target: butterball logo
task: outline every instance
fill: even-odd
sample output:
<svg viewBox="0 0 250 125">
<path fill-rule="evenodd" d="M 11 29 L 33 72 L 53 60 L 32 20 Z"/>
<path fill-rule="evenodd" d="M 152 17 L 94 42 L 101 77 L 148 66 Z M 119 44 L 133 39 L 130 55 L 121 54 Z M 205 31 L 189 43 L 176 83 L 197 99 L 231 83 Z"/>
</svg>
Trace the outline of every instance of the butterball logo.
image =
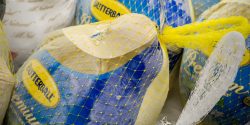
<svg viewBox="0 0 250 125">
<path fill-rule="evenodd" d="M 91 11 L 93 15 L 96 19 L 100 21 L 104 20 L 108 20 L 115 19 L 115 18 L 120 16 L 124 14 L 130 13 L 130 10 L 128 9 L 122 4 L 119 1 L 115 0 L 92 0 L 91 9 Z"/>
<path fill-rule="evenodd" d="M 27 90 L 36 101 L 43 105 L 47 107 L 55 107 L 58 103 L 60 99 L 59 94 L 59 92 L 56 84 L 53 79 L 49 73 L 38 60 L 31 60 L 26 66 L 23 71 L 23 76 L 22 74 L 24 86 Z"/>
</svg>

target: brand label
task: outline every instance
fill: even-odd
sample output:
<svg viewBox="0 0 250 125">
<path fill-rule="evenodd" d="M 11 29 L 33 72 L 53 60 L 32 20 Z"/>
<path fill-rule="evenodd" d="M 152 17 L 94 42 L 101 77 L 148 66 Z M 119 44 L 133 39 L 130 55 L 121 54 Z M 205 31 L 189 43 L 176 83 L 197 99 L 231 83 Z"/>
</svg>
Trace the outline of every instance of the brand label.
<svg viewBox="0 0 250 125">
<path fill-rule="evenodd" d="M 38 60 L 31 60 L 26 66 L 23 72 L 23 81 L 25 88 L 26 88 L 33 98 L 41 104 L 47 107 L 55 107 L 59 101 L 60 100 L 58 88 L 57 88 L 56 84 L 53 79 L 50 75 L 49 73 Z"/>
<path fill-rule="evenodd" d="M 91 11 L 95 18 L 100 21 L 104 20 L 108 20 L 113 19 L 127 13 L 130 13 L 130 10 L 128 9 L 122 4 L 116 0 L 93 0 L 91 7 Z"/>
</svg>

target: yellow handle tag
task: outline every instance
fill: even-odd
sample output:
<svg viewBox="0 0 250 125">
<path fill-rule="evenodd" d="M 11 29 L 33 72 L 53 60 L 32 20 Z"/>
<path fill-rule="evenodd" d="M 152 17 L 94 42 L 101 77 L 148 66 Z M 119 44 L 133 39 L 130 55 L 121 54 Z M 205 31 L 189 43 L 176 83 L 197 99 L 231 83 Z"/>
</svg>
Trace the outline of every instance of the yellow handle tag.
<svg viewBox="0 0 250 125">
<path fill-rule="evenodd" d="M 168 45 L 172 46 L 176 46 L 180 48 L 186 48 L 199 50 L 208 56 L 210 55 L 217 43 L 223 36 L 229 32 L 233 31 L 237 31 L 241 33 L 246 39 L 250 33 L 250 24 L 249 24 L 247 19 L 243 17 L 237 16 L 232 16 L 234 17 L 216 19 L 212 20 L 208 20 L 201 22 L 197 22 L 190 24 L 189 24 L 175 28 L 169 27 L 165 27 L 163 31 L 159 36 L 160 41 L 167 44 Z M 243 60 L 240 65 L 243 65 L 248 64 L 250 60 L 250 51 L 248 50 L 247 50 L 244 55 Z"/>
</svg>

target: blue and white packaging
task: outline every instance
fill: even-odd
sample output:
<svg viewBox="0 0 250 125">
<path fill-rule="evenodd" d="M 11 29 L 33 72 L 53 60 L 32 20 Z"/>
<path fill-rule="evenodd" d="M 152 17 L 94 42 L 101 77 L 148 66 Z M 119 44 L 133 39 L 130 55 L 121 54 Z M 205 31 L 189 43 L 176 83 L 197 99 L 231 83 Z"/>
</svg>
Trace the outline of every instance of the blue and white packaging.
<svg viewBox="0 0 250 125">
<path fill-rule="evenodd" d="M 5 125 L 6 124 L 73 124 L 77 125 L 88 124 L 113 124 L 126 125 L 130 124 L 147 125 L 155 124 L 162 108 L 167 97 L 169 87 L 168 84 L 168 59 L 165 49 L 161 47 L 157 37 L 157 31 L 154 23 L 150 19 L 143 15 L 135 14 L 128 14 L 120 17 L 115 20 L 70 27 L 54 32 L 47 37 L 41 46 L 25 63 L 17 73 L 18 84 L 16 86 L 10 105 Z"/>
</svg>

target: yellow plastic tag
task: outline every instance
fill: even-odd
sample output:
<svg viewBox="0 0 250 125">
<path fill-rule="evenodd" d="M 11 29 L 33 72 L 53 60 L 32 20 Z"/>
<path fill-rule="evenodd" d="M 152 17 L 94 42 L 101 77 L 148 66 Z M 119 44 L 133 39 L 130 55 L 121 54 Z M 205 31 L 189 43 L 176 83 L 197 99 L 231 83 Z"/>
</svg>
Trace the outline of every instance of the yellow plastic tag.
<svg viewBox="0 0 250 125">
<path fill-rule="evenodd" d="M 213 50 L 219 40 L 227 33 L 231 31 L 237 31 L 243 34 L 243 35 L 246 39 L 250 33 L 250 24 L 249 24 L 247 19 L 243 17 L 237 16 L 233 16 L 235 17 L 223 18 L 219 19 L 209 20 L 202 22 L 198 22 L 182 26 L 175 28 L 169 27 L 165 27 L 163 31 L 159 36 L 160 41 L 172 46 L 176 46 L 180 48 L 187 48 L 199 50 L 203 52 L 204 54 L 208 56 Z M 248 50 L 247 50 L 244 55 L 243 60 L 240 65 L 243 65 L 248 64 L 250 60 L 250 51 Z"/>
</svg>

